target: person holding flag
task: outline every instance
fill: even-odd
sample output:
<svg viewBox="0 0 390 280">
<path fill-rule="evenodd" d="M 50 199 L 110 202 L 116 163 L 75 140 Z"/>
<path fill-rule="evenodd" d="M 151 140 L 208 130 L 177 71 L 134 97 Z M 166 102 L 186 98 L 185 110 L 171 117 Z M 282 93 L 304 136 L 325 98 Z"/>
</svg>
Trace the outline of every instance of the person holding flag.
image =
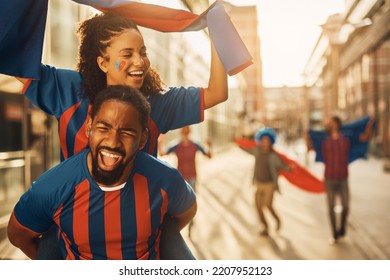
<svg viewBox="0 0 390 280">
<path fill-rule="evenodd" d="M 283 170 L 288 172 L 295 167 L 292 164 L 288 165 L 283 161 L 273 149 L 273 146 L 276 140 L 277 135 L 274 129 L 267 127 L 258 130 L 254 137 L 257 144 L 257 147 L 254 152 L 255 158 L 255 162 L 253 180 L 256 185 L 255 202 L 260 220 L 264 227 L 260 234 L 266 236 L 269 234 L 269 227 L 264 211 L 266 208 L 276 221 L 276 230 L 279 231 L 281 226 L 281 221 L 273 206 L 274 191 L 280 191 L 278 181 L 279 171 Z"/>
<path fill-rule="evenodd" d="M 324 163 L 325 167 L 324 174 L 329 218 L 331 225 L 332 236 L 329 240 L 329 244 L 334 244 L 346 234 L 347 222 L 349 211 L 349 199 L 348 168 L 350 163 L 355 160 L 361 158 L 365 158 L 368 148 L 368 141 L 372 133 L 372 129 L 375 124 L 374 118 L 366 117 L 343 126 L 340 116 L 332 116 L 326 120 L 326 131 L 309 130 L 308 146 L 316 151 L 316 160 Z M 337 222 L 337 217 L 335 209 L 336 201 L 339 198 L 341 205 L 341 212 L 340 223 Z"/>
</svg>

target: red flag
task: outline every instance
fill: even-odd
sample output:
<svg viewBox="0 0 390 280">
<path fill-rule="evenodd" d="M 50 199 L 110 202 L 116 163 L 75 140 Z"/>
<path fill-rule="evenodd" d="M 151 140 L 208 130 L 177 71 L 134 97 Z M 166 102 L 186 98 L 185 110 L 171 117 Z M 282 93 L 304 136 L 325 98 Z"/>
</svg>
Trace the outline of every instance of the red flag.
<svg viewBox="0 0 390 280">
<path fill-rule="evenodd" d="M 299 188 L 306 191 L 313 193 L 321 193 L 325 192 L 324 182 L 315 176 L 308 170 L 297 162 L 281 152 L 275 149 L 274 148 L 275 153 L 280 157 L 282 161 L 288 165 L 294 165 L 290 172 L 284 171 L 280 171 L 279 174 L 287 179 L 290 183 Z M 256 144 L 255 140 L 249 139 L 240 139 L 235 141 L 242 149 L 247 150 L 252 150 L 256 148 Z"/>
</svg>

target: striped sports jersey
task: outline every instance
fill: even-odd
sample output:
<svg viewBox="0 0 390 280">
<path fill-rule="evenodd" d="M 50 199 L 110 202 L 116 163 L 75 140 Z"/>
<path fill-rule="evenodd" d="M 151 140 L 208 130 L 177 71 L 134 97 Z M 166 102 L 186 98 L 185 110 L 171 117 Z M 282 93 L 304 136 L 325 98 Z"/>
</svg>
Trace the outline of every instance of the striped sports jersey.
<svg viewBox="0 0 390 280">
<path fill-rule="evenodd" d="M 64 161 L 41 176 L 20 199 L 15 207 L 13 215 L 21 226 L 37 233 L 44 233 L 55 223 L 59 231 L 61 253 L 65 259 L 159 259 L 159 246 L 162 220 L 166 214 L 173 216 L 181 214 L 190 208 L 195 201 L 195 194 L 191 188 L 180 175 L 177 170 L 148 154 L 143 152 L 137 152 L 132 172 L 124 187 L 118 190 L 104 191 L 97 185 L 91 177 L 87 166 L 87 156 L 90 149 L 85 150 Z"/>
<path fill-rule="evenodd" d="M 199 149 L 205 156 L 207 152 L 199 145 L 191 141 L 186 145 L 181 142 L 169 148 L 167 151 L 168 154 L 173 152 L 177 154 L 176 155 L 178 160 L 178 169 L 185 179 L 188 180 L 196 178 L 196 163 L 195 161 L 196 157 L 196 153 Z"/>
<path fill-rule="evenodd" d="M 91 106 L 89 99 L 84 97 L 81 88 L 82 77 L 79 72 L 71 70 L 59 69 L 46 65 L 41 65 L 41 76 L 40 80 L 31 80 L 25 87 L 23 91 L 26 96 L 32 101 L 32 103 L 47 113 L 56 117 L 58 121 L 61 150 L 61 161 L 86 148 L 88 144 L 88 140 L 85 133 L 86 124 L 88 123 Z M 151 105 L 151 118 L 148 126 L 149 130 L 148 140 L 143 150 L 146 152 L 155 156 L 157 155 L 157 140 L 161 132 L 165 133 L 171 130 L 203 121 L 203 113 L 204 109 L 203 98 L 203 89 L 195 87 L 171 87 L 163 94 L 150 96 L 148 99 Z"/>
<path fill-rule="evenodd" d="M 338 138 L 334 139 L 328 136 L 322 143 L 322 150 L 323 158 L 325 166 L 325 179 L 346 179 L 348 176 L 349 154 L 350 152 L 350 143 L 349 139 L 340 134 Z"/>
</svg>

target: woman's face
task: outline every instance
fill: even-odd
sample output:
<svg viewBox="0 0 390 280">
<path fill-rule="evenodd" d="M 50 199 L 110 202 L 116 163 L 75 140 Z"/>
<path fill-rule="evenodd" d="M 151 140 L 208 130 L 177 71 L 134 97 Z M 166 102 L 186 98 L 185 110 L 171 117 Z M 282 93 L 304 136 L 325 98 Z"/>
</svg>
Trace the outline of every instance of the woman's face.
<svg viewBox="0 0 390 280">
<path fill-rule="evenodd" d="M 142 87 L 144 79 L 150 66 L 150 62 L 147 54 L 142 35 L 136 29 L 129 29 L 117 36 L 112 38 L 109 42 L 104 55 L 97 58 L 97 62 L 101 70 L 106 73 L 107 81 L 107 86 L 112 85 L 126 85 L 138 89 Z"/>
</svg>

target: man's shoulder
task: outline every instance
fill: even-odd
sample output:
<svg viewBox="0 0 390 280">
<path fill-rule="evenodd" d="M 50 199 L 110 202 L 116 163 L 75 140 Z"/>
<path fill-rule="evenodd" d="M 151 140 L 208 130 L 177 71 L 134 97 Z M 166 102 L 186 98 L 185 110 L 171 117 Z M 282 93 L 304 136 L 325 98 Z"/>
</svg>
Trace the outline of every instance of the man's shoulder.
<svg viewBox="0 0 390 280">
<path fill-rule="evenodd" d="M 88 151 L 84 150 L 77 154 L 72 156 L 64 161 L 60 163 L 48 170 L 39 177 L 37 181 L 38 183 L 42 183 L 53 182 L 54 185 L 63 185 L 71 182 L 75 179 L 78 178 L 84 174 L 85 169 L 83 164 L 83 160 L 84 160 Z"/>
<path fill-rule="evenodd" d="M 176 169 L 168 163 L 157 158 L 144 152 L 138 152 L 134 167 L 137 173 L 139 173 L 149 178 L 168 178 L 174 176 L 174 177 L 181 174 Z"/>
</svg>

